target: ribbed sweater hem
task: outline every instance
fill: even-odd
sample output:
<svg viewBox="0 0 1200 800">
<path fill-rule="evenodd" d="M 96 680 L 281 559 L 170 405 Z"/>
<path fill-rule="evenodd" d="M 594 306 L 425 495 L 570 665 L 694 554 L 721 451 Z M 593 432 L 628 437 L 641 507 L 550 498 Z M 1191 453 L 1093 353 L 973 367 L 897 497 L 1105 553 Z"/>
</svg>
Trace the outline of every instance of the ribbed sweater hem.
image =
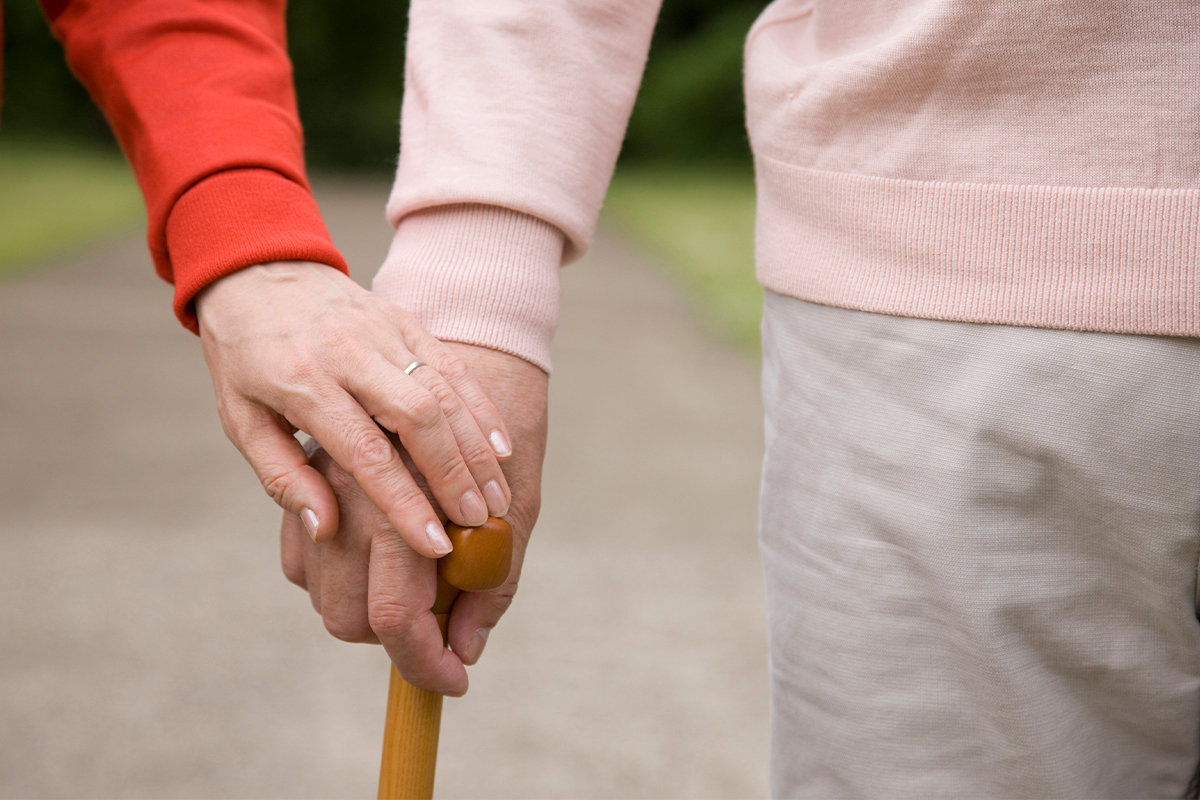
<svg viewBox="0 0 1200 800">
<path fill-rule="evenodd" d="M 901 316 L 1038 327 L 1181 336 L 1200 336 L 1200 299 L 1197 276 L 1200 253 L 1200 190 L 1143 188 L 1015 185 L 902 180 L 801 168 L 759 155 L 756 165 L 758 186 L 757 259 L 759 280 L 772 291 L 816 303 Z"/>
<path fill-rule="evenodd" d="M 414 313 L 425 328 L 439 339 L 489 347 L 521 357 L 547 372 L 551 370 L 550 343 L 558 321 L 559 281 L 558 270 L 562 261 L 565 236 L 558 228 L 536 217 L 496 206 L 467 204 L 441 206 L 411 214 L 401 219 L 386 260 L 373 282 L 374 292 Z"/>
</svg>

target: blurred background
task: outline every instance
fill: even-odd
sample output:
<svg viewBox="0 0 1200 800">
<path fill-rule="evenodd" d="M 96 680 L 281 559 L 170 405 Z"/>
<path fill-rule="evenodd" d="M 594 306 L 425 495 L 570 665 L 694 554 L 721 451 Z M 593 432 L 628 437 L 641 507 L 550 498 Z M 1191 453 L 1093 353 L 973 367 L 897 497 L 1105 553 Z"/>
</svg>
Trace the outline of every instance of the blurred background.
<svg viewBox="0 0 1200 800">
<path fill-rule="evenodd" d="M 198 346 L 170 317 L 170 288 L 154 279 L 144 247 L 144 211 L 137 188 L 98 110 L 72 76 L 34 0 L 11 0 L 4 5 L 4 101 L 0 145 L 0 453 L 0 683 L 0 797 L 148 796 L 346 796 L 372 793 L 386 664 L 377 648 L 348 647 L 329 638 L 274 563 L 276 512 L 221 434 Z M 466 702 L 448 705 L 439 796 L 734 797 L 765 795 L 766 676 L 762 591 L 754 543 L 755 488 L 761 445 L 756 364 L 761 291 L 753 277 L 753 179 L 741 98 L 741 51 L 761 0 L 666 0 L 593 254 L 564 273 L 564 319 L 556 345 L 546 503 L 521 598 L 490 645 Z M 390 235 L 382 210 L 396 156 L 406 2 L 290 0 L 289 37 L 311 174 L 331 232 L 367 286 Z"/>
<path fill-rule="evenodd" d="M 765 3 L 760 0 L 665 0 L 655 33 L 645 77 L 631 121 L 606 211 L 611 219 L 660 256 L 688 293 L 704 325 L 748 349 L 756 348 L 760 292 L 752 276 L 753 192 L 751 159 L 743 121 L 741 59 L 744 36 Z M 34 0 L 10 0 L 4 6 L 4 95 L 0 131 L 0 209 L 11 223 L 0 241 L 0 271 L 138 221 L 140 201 L 102 116 L 64 64 L 62 53 Z M 365 0 L 347 5 L 333 0 L 293 0 L 289 3 L 288 33 L 310 168 L 315 173 L 390 176 L 396 164 L 399 98 L 402 94 L 407 3 L 396 0 Z M 45 211 L 65 201 L 71 202 L 71 220 Z M 61 192 L 65 180 L 81 190 Z"/>
<path fill-rule="evenodd" d="M 288 35 L 311 164 L 320 168 L 389 173 L 395 162 L 398 99 L 402 89 L 407 2 L 367 0 L 348 6 L 335 0 L 291 0 L 288 13 Z M 741 90 L 741 49 L 746 30 L 765 4 L 759 0 L 665 0 L 655 35 L 648 70 L 622 158 L 626 163 L 729 163 L 746 166 L 750 160 L 743 125 Z M 6 134 L 111 146 L 112 139 L 102 117 L 63 64 L 62 54 L 35 2 L 11 0 L 5 6 L 5 72 L 4 125 Z"/>
</svg>

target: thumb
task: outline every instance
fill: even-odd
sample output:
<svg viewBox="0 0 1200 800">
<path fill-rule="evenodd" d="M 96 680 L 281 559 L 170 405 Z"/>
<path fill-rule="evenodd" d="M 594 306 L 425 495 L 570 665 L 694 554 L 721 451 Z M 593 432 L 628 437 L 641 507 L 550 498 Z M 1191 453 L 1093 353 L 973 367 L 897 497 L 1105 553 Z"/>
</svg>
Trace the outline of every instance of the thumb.
<svg viewBox="0 0 1200 800">
<path fill-rule="evenodd" d="M 515 580 L 510 580 L 503 587 L 487 592 L 464 592 L 456 599 L 448 631 L 448 641 L 453 652 L 468 666 L 474 665 L 482 654 L 489 634 L 512 603 L 517 584 Z"/>
</svg>

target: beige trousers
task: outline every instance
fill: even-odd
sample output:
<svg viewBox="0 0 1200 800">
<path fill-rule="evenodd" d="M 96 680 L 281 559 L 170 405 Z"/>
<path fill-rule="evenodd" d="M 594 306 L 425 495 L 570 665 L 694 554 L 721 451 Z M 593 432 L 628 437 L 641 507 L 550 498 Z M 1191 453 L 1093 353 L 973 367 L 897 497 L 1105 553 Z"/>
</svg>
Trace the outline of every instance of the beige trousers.
<svg viewBox="0 0 1200 800">
<path fill-rule="evenodd" d="M 767 448 L 762 489 L 761 543 L 768 589 L 772 688 L 772 792 L 778 797 L 1121 797 L 1182 797 L 1200 757 L 1200 631 L 1196 611 L 1200 524 L 1200 341 L 896 318 L 815 305 L 767 292 L 763 326 Z"/>
</svg>

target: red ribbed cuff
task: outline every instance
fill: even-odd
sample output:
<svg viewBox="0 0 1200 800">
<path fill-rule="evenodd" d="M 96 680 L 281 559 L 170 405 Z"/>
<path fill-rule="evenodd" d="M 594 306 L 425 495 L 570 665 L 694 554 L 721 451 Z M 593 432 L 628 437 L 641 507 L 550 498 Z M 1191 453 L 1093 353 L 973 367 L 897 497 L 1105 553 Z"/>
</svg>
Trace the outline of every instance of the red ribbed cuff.
<svg viewBox="0 0 1200 800">
<path fill-rule="evenodd" d="M 306 188 L 274 171 L 258 168 L 230 170 L 214 174 L 189 189 L 174 205 L 166 225 L 167 246 L 175 290 L 174 310 L 181 323 L 196 334 L 199 330 L 193 303 L 196 293 L 217 279 L 247 266 L 274 261 L 307 261 L 327 264 L 348 274 L 346 262 L 334 246 L 312 195 Z"/>
</svg>

